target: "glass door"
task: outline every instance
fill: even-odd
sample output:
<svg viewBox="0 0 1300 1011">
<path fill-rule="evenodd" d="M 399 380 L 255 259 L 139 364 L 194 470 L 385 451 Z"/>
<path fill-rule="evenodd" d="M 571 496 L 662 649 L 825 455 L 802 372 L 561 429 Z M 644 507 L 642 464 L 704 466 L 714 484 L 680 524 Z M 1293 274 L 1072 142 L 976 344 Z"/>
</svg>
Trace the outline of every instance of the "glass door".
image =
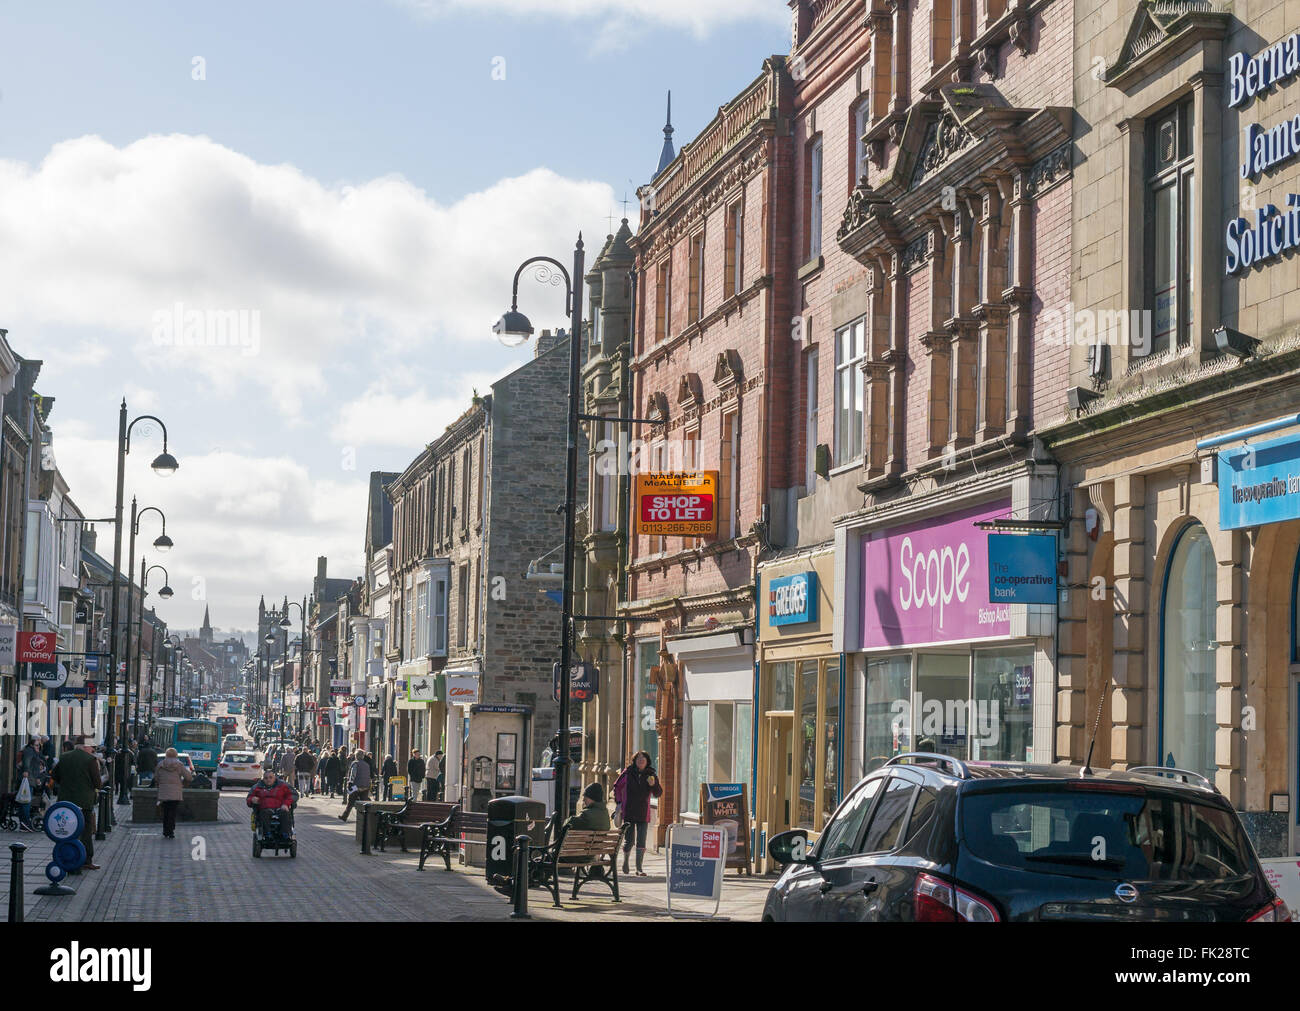
<svg viewBox="0 0 1300 1011">
<path fill-rule="evenodd" d="M 1290 680 L 1290 745 L 1289 750 L 1291 766 L 1290 827 L 1290 848 L 1293 855 L 1300 856 L 1300 665 L 1292 665 Z"/>
</svg>

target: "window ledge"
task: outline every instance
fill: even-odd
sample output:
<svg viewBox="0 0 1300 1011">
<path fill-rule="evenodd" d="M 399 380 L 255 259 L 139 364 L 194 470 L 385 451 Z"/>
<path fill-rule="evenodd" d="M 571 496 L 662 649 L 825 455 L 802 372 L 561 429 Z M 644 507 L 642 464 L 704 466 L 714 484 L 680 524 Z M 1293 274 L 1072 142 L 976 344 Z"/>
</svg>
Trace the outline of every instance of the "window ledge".
<svg viewBox="0 0 1300 1011">
<path fill-rule="evenodd" d="M 819 253 L 799 268 L 797 277 L 800 282 L 804 281 L 820 272 L 824 265 L 824 259 L 823 255 Z"/>
<path fill-rule="evenodd" d="M 828 473 L 828 478 L 840 475 L 862 467 L 863 463 L 863 458 L 859 457 L 847 463 L 831 468 Z"/>
</svg>

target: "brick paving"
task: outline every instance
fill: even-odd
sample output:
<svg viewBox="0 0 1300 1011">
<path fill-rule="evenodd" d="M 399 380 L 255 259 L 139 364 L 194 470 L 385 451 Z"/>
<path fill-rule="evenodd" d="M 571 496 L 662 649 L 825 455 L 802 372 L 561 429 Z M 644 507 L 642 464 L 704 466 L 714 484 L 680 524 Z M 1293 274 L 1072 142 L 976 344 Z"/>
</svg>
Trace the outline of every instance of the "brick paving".
<svg viewBox="0 0 1300 1011">
<path fill-rule="evenodd" d="M 163 840 L 159 824 L 133 825 L 126 806 L 114 807 L 121 823 L 96 845 L 96 860 L 103 869 L 64 879 L 77 893 L 67 897 L 35 896 L 32 889 L 45 883 L 44 870 L 53 846 L 43 835 L 0 832 L 0 854 L 7 858 L 10 841 L 27 843 L 24 871 L 25 917 L 29 922 L 216 921 L 496 921 L 509 919 L 510 903 L 486 885 L 482 869 L 456 865 L 448 873 L 435 857 L 423 873 L 416 871 L 417 855 L 392 848 L 385 854 L 359 854 L 354 819 L 345 825 L 337 819 L 341 803 L 327 798 L 304 798 L 296 811 L 298 858 L 269 854 L 252 858 L 251 833 L 241 791 L 222 794 L 216 823 L 179 823 L 175 840 Z M 541 922 L 606 921 L 669 922 L 665 892 L 665 858 L 652 852 L 645 857 L 646 878 L 620 877 L 621 902 L 615 904 L 608 889 L 595 883 L 585 887 L 576 902 L 561 888 L 562 909 L 553 908 L 548 891 L 530 891 L 530 915 Z M 758 921 L 772 878 L 740 876 L 729 870 L 724 880 L 720 917 L 741 921 Z M 0 875 L 0 901 L 7 903 L 9 867 Z"/>
</svg>

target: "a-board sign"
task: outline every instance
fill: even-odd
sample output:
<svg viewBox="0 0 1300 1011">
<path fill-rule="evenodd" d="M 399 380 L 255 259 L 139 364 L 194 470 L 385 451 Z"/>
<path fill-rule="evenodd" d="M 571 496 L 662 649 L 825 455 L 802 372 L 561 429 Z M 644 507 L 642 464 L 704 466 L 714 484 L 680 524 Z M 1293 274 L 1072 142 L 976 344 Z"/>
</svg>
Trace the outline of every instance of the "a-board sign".
<svg viewBox="0 0 1300 1011">
<path fill-rule="evenodd" d="M 667 862 L 667 900 L 669 913 L 676 917 L 710 917 L 716 915 L 720 902 L 724 864 L 722 860 L 706 857 L 705 833 L 712 831 L 706 826 L 673 824 L 669 828 Z M 710 899 L 713 905 L 711 910 L 706 907 Z M 712 842 L 716 846 L 719 841 L 715 835 Z"/>
<path fill-rule="evenodd" d="M 729 784 L 706 783 L 701 785 L 700 808 L 701 824 L 723 828 L 726 833 L 726 867 L 743 869 L 747 875 L 752 873 L 752 855 L 750 851 L 751 834 L 748 809 L 746 783 Z"/>
</svg>

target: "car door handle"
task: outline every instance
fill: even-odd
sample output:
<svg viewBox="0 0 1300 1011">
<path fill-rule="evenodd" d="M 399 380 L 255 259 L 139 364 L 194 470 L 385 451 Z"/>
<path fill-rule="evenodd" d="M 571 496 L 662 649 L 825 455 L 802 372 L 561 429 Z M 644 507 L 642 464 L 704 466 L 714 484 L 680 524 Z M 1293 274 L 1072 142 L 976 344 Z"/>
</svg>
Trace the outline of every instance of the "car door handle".
<svg viewBox="0 0 1300 1011">
<path fill-rule="evenodd" d="M 878 883 L 873 877 L 865 882 L 862 888 L 862 894 L 869 895 L 878 888 Z"/>
</svg>

